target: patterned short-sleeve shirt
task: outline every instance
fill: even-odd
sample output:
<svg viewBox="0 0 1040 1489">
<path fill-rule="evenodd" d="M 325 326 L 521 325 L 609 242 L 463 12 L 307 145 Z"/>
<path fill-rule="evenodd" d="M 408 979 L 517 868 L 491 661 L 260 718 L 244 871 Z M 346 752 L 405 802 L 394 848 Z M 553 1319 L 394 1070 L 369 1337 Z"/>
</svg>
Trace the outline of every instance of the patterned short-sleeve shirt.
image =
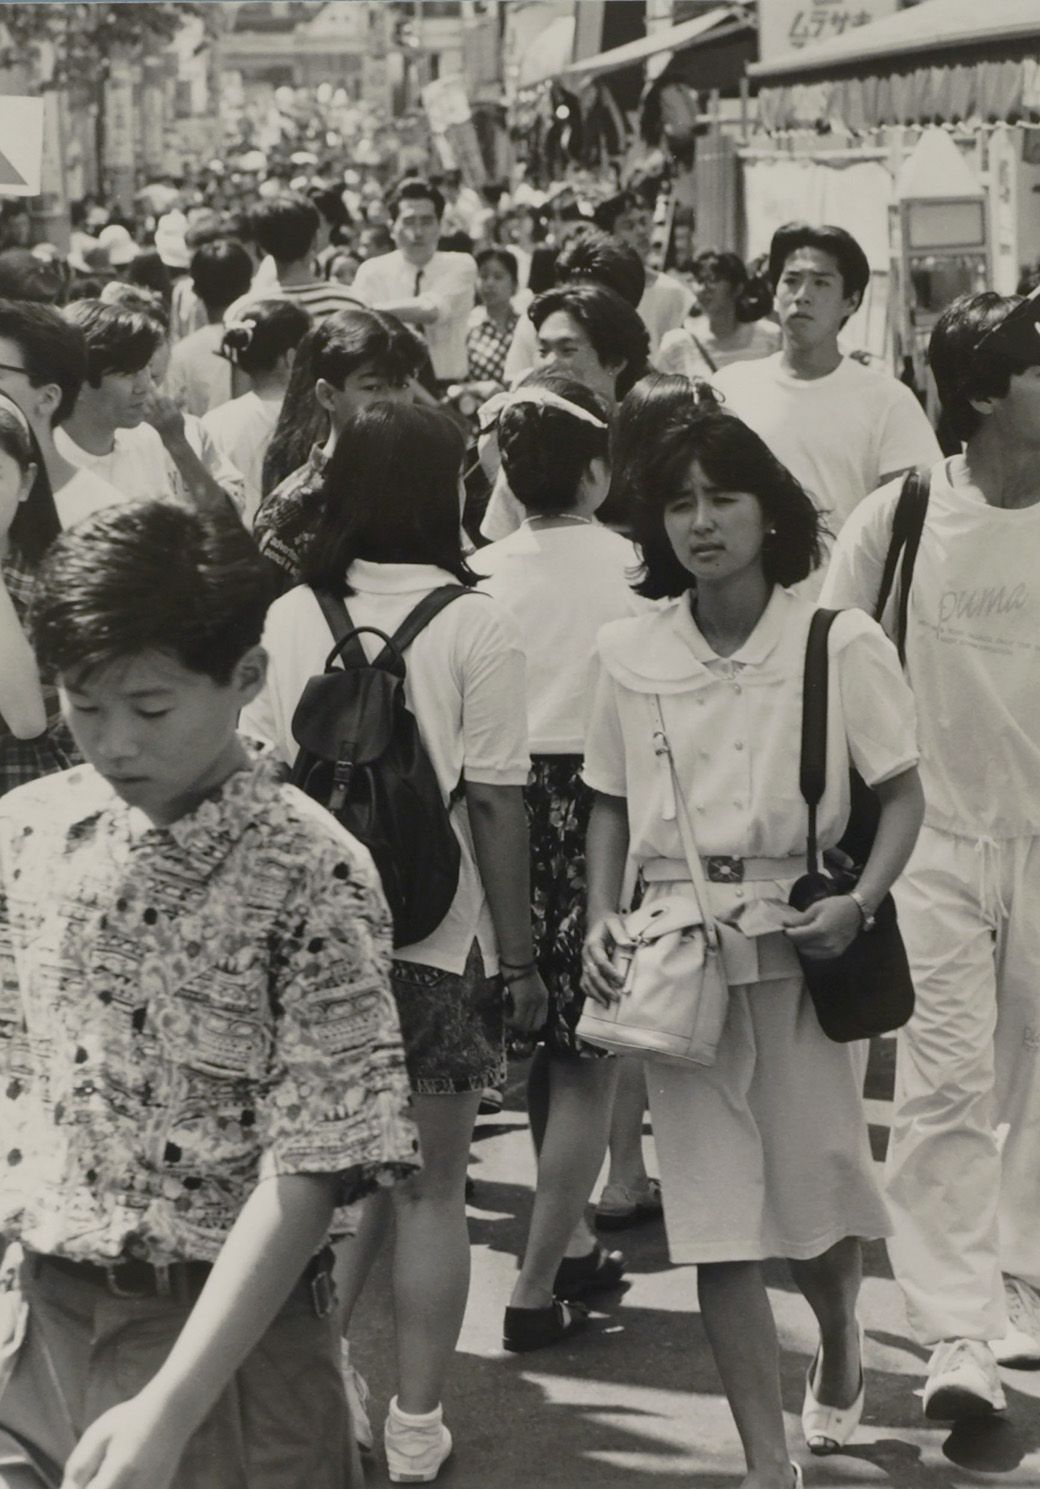
<svg viewBox="0 0 1040 1489">
<path fill-rule="evenodd" d="M 289 585 L 299 582 L 304 554 L 318 516 L 319 498 L 324 486 L 329 460 L 321 445 L 314 445 L 306 463 L 288 476 L 272 491 L 261 499 L 253 524 L 254 535 L 261 552 L 288 576 Z"/>
<path fill-rule="evenodd" d="M 0 1232 L 40 1251 L 99 1261 L 129 1255 L 156 1262 L 214 1258 L 255 1184 L 274 1175 L 339 1174 L 342 1206 L 418 1165 L 398 1018 L 390 987 L 390 922 L 369 855 L 331 817 L 282 779 L 267 754 L 232 777 L 198 809 L 165 828 L 149 827 L 86 765 L 20 788 L 0 802 Z M 333 1231 L 350 1228 L 338 1214 Z"/>
</svg>

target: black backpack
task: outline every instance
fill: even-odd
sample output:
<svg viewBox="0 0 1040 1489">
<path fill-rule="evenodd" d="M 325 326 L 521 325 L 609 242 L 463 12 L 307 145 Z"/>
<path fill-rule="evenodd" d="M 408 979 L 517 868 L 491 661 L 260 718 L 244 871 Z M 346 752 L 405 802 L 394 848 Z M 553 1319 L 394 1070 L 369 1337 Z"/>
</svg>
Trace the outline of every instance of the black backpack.
<svg viewBox="0 0 1040 1489">
<path fill-rule="evenodd" d="M 354 627 L 345 604 L 330 593 L 313 588 L 334 639 L 323 673 L 309 679 L 292 718 L 292 733 L 300 747 L 292 771 L 292 782 L 326 807 L 369 851 L 379 872 L 393 922 L 395 948 L 415 944 L 431 934 L 445 917 L 457 891 L 461 854 L 442 791 L 404 694 L 405 651 L 436 614 L 469 590 L 459 585 L 445 585 L 427 594 L 391 637 L 373 627 Z M 374 661 L 368 662 L 358 636 L 366 632 L 379 636 L 385 644 Z"/>
</svg>

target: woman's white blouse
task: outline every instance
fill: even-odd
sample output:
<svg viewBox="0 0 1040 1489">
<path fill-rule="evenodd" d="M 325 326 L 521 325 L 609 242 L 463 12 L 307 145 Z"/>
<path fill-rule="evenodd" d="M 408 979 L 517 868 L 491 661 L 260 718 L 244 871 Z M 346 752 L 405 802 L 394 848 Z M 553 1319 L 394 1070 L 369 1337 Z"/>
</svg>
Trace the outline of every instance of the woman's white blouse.
<svg viewBox="0 0 1040 1489">
<path fill-rule="evenodd" d="M 816 606 L 776 587 L 759 622 L 745 644 L 727 660 L 717 657 L 696 627 L 686 595 L 646 615 L 609 623 L 597 637 L 599 667 L 587 733 L 584 779 L 596 791 L 627 799 L 631 855 L 638 863 L 656 858 L 683 859 L 667 759 L 654 751 L 654 694 L 660 698 L 665 725 L 701 855 L 780 858 L 805 854 L 808 810 L 799 790 L 803 672 L 808 628 Z M 849 814 L 849 760 L 871 786 L 901 773 L 917 762 L 915 705 L 893 647 L 878 625 L 860 610 L 841 613 L 829 633 L 830 675 L 826 787 L 819 811 L 820 848 L 837 843 Z"/>
</svg>

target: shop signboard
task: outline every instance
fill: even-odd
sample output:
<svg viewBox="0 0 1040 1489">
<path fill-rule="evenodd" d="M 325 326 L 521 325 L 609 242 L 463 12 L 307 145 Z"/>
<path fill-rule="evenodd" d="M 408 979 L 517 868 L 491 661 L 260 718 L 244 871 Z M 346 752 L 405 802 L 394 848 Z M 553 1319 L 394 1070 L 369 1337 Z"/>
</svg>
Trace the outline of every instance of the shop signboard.
<svg viewBox="0 0 1040 1489">
<path fill-rule="evenodd" d="M 44 103 L 41 97 L 0 96 L 0 196 L 37 196 L 41 190 L 44 119 Z"/>
<path fill-rule="evenodd" d="M 859 26 L 867 24 L 895 12 L 898 7 L 897 0 L 759 0 L 759 40 L 760 60 L 765 60 L 836 38 Z"/>
</svg>

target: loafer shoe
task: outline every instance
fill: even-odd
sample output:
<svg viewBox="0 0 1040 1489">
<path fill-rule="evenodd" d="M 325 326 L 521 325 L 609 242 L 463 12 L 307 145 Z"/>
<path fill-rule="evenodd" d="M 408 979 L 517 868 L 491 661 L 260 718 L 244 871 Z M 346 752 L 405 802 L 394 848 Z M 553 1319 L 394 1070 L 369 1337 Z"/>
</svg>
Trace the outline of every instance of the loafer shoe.
<svg viewBox="0 0 1040 1489">
<path fill-rule="evenodd" d="M 505 1311 L 503 1347 L 512 1352 L 526 1352 L 553 1344 L 580 1331 L 588 1323 L 588 1310 L 579 1303 L 571 1303 L 556 1298 L 546 1308 L 531 1308 L 507 1307 Z"/>
<path fill-rule="evenodd" d="M 564 1258 L 557 1271 L 553 1288 L 555 1297 L 568 1301 L 617 1288 L 623 1280 L 626 1268 L 625 1256 L 619 1251 L 607 1251 L 597 1243 L 587 1255 L 574 1258 Z"/>
<path fill-rule="evenodd" d="M 1006 1409 L 1006 1399 L 1000 1382 L 997 1363 L 992 1351 L 987 1344 L 976 1340 L 959 1339 L 941 1342 L 936 1348 L 931 1358 L 923 1398 L 924 1415 L 930 1420 L 947 1421 L 986 1416 Z"/>
</svg>

